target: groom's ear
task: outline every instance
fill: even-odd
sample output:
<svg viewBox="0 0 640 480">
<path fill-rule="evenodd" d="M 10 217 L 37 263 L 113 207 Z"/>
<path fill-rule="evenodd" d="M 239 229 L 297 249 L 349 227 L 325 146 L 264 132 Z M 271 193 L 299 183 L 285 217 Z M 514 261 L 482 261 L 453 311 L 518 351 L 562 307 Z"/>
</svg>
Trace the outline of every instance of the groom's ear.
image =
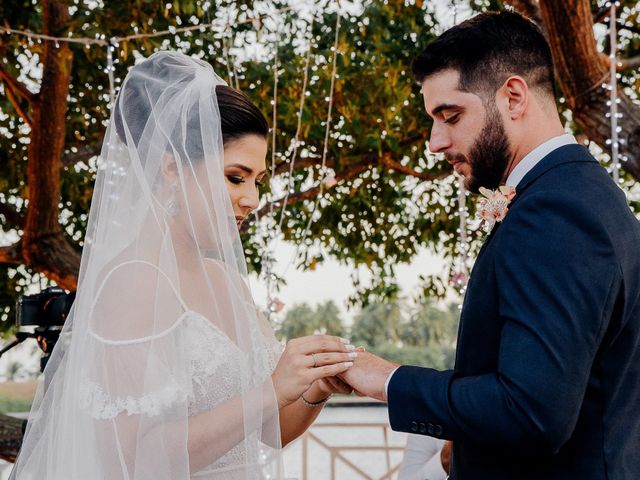
<svg viewBox="0 0 640 480">
<path fill-rule="evenodd" d="M 522 117 L 528 107 L 530 92 L 526 82 L 521 76 L 511 76 L 504 82 L 503 86 L 499 89 L 498 94 L 502 99 L 503 105 L 506 105 L 506 113 L 511 120 L 516 120 Z"/>
</svg>

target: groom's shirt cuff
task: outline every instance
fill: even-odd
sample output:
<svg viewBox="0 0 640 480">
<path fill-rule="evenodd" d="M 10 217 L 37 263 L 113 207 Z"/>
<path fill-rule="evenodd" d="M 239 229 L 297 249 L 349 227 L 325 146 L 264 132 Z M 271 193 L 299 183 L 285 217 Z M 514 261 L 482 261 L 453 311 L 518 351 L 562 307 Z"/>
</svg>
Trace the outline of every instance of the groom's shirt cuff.
<svg viewBox="0 0 640 480">
<path fill-rule="evenodd" d="M 388 387 L 391 379 L 393 375 L 397 370 L 400 367 L 396 367 L 389 375 L 384 385 L 385 396 L 387 399 L 388 401 Z"/>
</svg>

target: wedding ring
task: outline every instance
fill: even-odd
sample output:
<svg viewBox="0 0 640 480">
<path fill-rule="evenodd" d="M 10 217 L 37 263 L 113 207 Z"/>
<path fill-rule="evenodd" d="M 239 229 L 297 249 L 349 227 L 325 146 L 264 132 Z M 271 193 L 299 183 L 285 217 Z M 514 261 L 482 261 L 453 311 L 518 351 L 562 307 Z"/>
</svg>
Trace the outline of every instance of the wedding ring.
<svg viewBox="0 0 640 480">
<path fill-rule="evenodd" d="M 313 368 L 316 368 L 317 366 L 316 357 L 315 359 L 315 354 L 313 354 L 311 355 L 314 363 L 313 364 Z"/>
</svg>

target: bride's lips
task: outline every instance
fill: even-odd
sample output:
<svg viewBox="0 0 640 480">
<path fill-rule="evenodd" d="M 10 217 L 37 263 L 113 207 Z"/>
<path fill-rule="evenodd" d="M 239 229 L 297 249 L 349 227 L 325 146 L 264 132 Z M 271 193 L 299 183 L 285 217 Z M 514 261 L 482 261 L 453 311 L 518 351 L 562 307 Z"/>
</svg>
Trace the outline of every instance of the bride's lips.
<svg viewBox="0 0 640 480">
<path fill-rule="evenodd" d="M 235 217 L 236 223 L 238 228 L 240 228 L 243 222 L 245 221 L 246 217 L 238 216 Z"/>
</svg>

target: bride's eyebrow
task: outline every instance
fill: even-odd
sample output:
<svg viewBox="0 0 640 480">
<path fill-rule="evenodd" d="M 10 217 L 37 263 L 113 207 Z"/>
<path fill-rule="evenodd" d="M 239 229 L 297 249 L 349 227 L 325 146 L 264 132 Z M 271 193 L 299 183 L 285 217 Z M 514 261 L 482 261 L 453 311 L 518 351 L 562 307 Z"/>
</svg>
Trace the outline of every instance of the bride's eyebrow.
<svg viewBox="0 0 640 480">
<path fill-rule="evenodd" d="M 227 168 L 237 168 L 241 170 L 242 170 L 249 175 L 253 174 L 253 169 L 245 165 L 239 164 L 231 164 L 224 167 Z M 268 171 L 264 170 L 263 171 L 258 173 L 257 176 L 265 175 Z"/>
</svg>

